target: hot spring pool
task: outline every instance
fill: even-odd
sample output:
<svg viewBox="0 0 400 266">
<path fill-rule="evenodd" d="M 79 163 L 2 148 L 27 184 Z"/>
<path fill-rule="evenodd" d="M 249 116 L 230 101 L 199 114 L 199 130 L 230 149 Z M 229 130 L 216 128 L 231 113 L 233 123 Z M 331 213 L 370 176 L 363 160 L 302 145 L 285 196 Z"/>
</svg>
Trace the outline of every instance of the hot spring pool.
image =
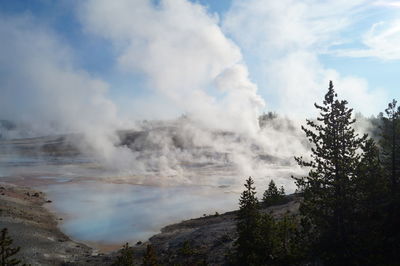
<svg viewBox="0 0 400 266">
<path fill-rule="evenodd" d="M 42 189 L 52 201 L 50 208 L 64 219 L 60 226 L 61 230 L 76 240 L 84 242 L 100 243 L 106 245 L 120 244 L 126 242 L 134 243 L 140 240 L 142 241 L 159 232 L 162 227 L 168 224 L 178 222 L 182 220 L 199 217 L 205 214 L 211 214 L 224 212 L 237 208 L 239 194 L 225 191 L 227 189 L 202 186 L 183 186 L 167 187 L 147 186 L 127 184 L 117 184 L 97 182 L 81 182 L 68 184 L 55 184 L 47 186 Z"/>
</svg>

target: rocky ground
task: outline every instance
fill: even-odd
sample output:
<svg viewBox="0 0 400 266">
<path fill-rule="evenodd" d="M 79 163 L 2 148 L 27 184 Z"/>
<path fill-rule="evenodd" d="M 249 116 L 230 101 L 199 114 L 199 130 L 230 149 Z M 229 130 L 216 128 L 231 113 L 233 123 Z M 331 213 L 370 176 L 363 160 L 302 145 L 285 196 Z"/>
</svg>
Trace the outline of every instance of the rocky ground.
<svg viewBox="0 0 400 266">
<path fill-rule="evenodd" d="M 26 263 L 33 265 L 111 265 L 119 252 L 114 252 L 107 254 L 99 254 L 96 250 L 71 240 L 57 228 L 58 219 L 45 208 L 43 204 L 51 204 L 42 192 L 6 183 L 0 183 L 0 228 L 7 227 L 14 242 L 12 245 L 22 247 L 17 257 Z M 224 214 L 215 214 L 185 221 L 164 227 L 159 234 L 153 236 L 146 243 L 139 243 L 132 248 L 137 265 L 141 265 L 142 259 L 147 245 L 151 244 L 155 249 L 160 265 L 209 265 L 224 265 L 236 237 L 235 222 L 236 212 L 229 212 Z M 276 216 L 282 215 L 288 211 L 297 212 L 299 204 L 299 199 L 290 195 L 288 203 L 282 205 L 269 207 L 263 211 L 271 212 Z"/>
<path fill-rule="evenodd" d="M 99 265 L 94 262 L 103 259 L 101 256 L 97 256 L 96 251 L 82 244 L 72 241 L 57 228 L 58 218 L 45 209 L 44 204 L 51 204 L 42 192 L 28 188 L 0 182 L 0 229 L 7 228 L 10 236 L 13 240 L 13 247 L 19 246 L 21 248 L 16 257 L 26 264 L 37 265 L 61 265 L 66 262 L 78 263 L 89 262 L 93 261 L 94 265 Z"/>
<path fill-rule="evenodd" d="M 236 228 L 235 224 L 236 212 L 229 212 L 224 214 L 211 215 L 204 217 L 185 221 L 164 227 L 160 233 L 150 238 L 149 242 L 156 248 L 157 256 L 162 265 L 205 265 L 223 265 L 227 262 L 227 258 L 236 238 Z M 289 196 L 288 203 L 267 208 L 262 211 L 266 212 L 270 212 L 277 217 L 284 215 L 288 211 L 295 214 L 298 210 L 299 204 L 299 198 L 293 196 Z"/>
</svg>

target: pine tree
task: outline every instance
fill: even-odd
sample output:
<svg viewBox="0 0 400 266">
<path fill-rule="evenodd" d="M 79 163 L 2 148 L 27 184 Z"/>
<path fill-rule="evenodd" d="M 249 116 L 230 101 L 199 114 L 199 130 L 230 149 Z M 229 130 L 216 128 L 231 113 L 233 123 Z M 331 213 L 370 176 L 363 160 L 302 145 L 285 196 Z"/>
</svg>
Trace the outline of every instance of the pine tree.
<svg viewBox="0 0 400 266">
<path fill-rule="evenodd" d="M 250 177 L 245 184 L 245 190 L 241 195 L 239 202 L 240 206 L 237 219 L 237 226 L 238 238 L 235 243 L 237 251 L 236 260 L 232 264 L 243 265 L 298 265 L 303 257 L 303 249 L 299 244 L 301 239 L 298 229 L 298 224 L 294 217 L 288 214 L 284 215 L 280 220 L 273 217 L 272 213 L 261 213 L 259 210 L 259 204 L 257 199 L 253 179 Z M 273 195 L 281 196 L 285 193 L 283 189 L 278 190 L 273 181 L 271 181 L 269 190 L 274 192 Z"/>
<path fill-rule="evenodd" d="M 21 261 L 15 258 L 10 258 L 15 255 L 19 252 L 20 248 L 18 247 L 14 248 L 10 247 L 12 245 L 13 241 L 8 234 L 8 230 L 9 229 L 5 228 L 1 230 L 0 247 L 0 265 L 3 266 L 8 266 L 17 265 L 21 263 Z"/>
<path fill-rule="evenodd" d="M 383 124 L 381 128 L 381 140 L 382 154 L 381 158 L 386 171 L 387 176 L 391 183 L 392 194 L 396 193 L 398 189 L 398 184 L 400 180 L 400 106 L 397 108 L 397 101 L 393 100 L 392 102 L 388 104 L 388 108 L 385 110 L 386 116 L 382 116 Z"/>
<path fill-rule="evenodd" d="M 268 189 L 264 192 L 262 201 L 264 206 L 270 206 L 281 203 L 283 201 L 285 193 L 282 185 L 279 191 L 274 181 L 272 180 L 271 180 L 268 186 Z"/>
<path fill-rule="evenodd" d="M 393 100 L 385 111 L 386 116 L 382 115 L 381 138 L 380 144 L 381 146 L 381 158 L 386 177 L 390 185 L 390 195 L 387 202 L 387 214 L 386 221 L 383 227 L 385 230 L 386 257 L 392 261 L 397 261 L 400 259 L 400 255 L 398 251 L 400 248 L 400 231 L 399 227 L 400 223 L 400 190 L 399 186 L 400 178 L 400 107 L 397 107 L 397 101 Z"/>
<path fill-rule="evenodd" d="M 257 245 L 256 249 L 257 251 L 258 265 L 276 265 L 278 259 L 276 255 L 280 252 L 277 250 L 279 243 L 277 232 L 277 227 L 276 222 L 272 215 L 267 213 L 265 213 L 260 216 L 259 225 L 258 223 L 259 236 Z"/>
<path fill-rule="evenodd" d="M 143 266 L 157 266 L 158 264 L 158 263 L 155 251 L 152 245 L 147 245 L 146 250 L 146 252 L 143 258 Z"/>
<path fill-rule="evenodd" d="M 283 186 L 281 186 L 279 190 L 279 193 L 281 197 L 284 197 L 285 195 L 285 190 Z"/>
<path fill-rule="evenodd" d="M 121 248 L 120 253 L 116 260 L 112 265 L 115 266 L 133 266 L 134 264 L 134 260 L 132 248 L 130 247 L 128 243 L 126 243 L 125 245 L 124 243 L 122 250 Z"/>
<path fill-rule="evenodd" d="M 385 253 L 383 226 L 387 212 L 386 204 L 389 194 L 388 181 L 385 177 L 383 169 L 379 157 L 379 150 L 375 143 L 372 139 L 368 139 L 362 146 L 362 155 L 358 170 L 358 174 L 354 180 L 353 187 L 354 199 L 353 204 L 353 208 L 355 215 L 356 226 L 352 241 L 356 247 L 356 251 L 354 255 L 355 259 L 362 265 L 375 265 L 382 264 Z"/>
<path fill-rule="evenodd" d="M 303 239 L 299 231 L 298 223 L 295 216 L 291 215 L 289 211 L 282 217 L 282 218 L 275 222 L 275 235 L 276 233 L 275 242 L 276 242 L 275 247 L 274 253 L 275 259 L 278 265 L 300 265 L 300 262 L 304 259 L 302 243 Z"/>
<path fill-rule="evenodd" d="M 258 252 L 259 246 L 257 245 L 259 236 L 259 232 L 258 227 L 260 218 L 259 207 L 259 203 L 256 197 L 256 193 L 253 180 L 250 176 L 244 185 L 246 189 L 243 191 L 239 200 L 239 209 L 237 219 L 237 228 L 238 238 L 235 243 L 237 250 L 237 259 L 239 265 L 257 265 L 259 260 L 258 256 Z"/>
<path fill-rule="evenodd" d="M 300 207 L 301 214 L 308 219 L 314 227 L 313 248 L 315 255 L 327 264 L 340 265 L 349 265 L 351 261 L 353 249 L 352 250 L 351 236 L 354 229 L 354 214 L 352 206 L 354 196 L 352 183 L 357 173 L 357 168 L 362 157 L 358 152 L 368 136 L 359 137 L 351 125 L 356 121 L 352 117 L 352 110 L 347 107 L 347 101 L 343 100 L 339 102 L 331 81 L 322 105 L 314 105 L 321 112 L 316 122 L 307 119 L 308 128 L 302 127 L 309 141 L 312 145 L 311 154 L 311 161 L 306 161 L 301 157 L 295 158 L 299 165 L 310 168 L 308 176 L 295 178 L 296 183 L 303 194 L 304 199 Z"/>
</svg>

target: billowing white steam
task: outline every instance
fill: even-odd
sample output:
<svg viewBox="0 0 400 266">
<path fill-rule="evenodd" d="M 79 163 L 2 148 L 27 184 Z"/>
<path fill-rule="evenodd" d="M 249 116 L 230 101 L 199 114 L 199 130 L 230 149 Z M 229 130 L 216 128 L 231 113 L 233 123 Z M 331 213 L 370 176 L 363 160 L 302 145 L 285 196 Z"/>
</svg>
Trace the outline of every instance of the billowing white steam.
<svg viewBox="0 0 400 266">
<path fill-rule="evenodd" d="M 242 57 L 239 49 L 230 39 L 226 38 L 218 25 L 218 19 L 208 14 L 203 6 L 184 0 L 168 0 L 162 1 L 156 6 L 150 1 L 124 1 L 89 1 L 85 3 L 81 16 L 87 30 L 110 40 L 113 44 L 118 55 L 117 62 L 118 66 L 124 70 L 133 73 L 140 72 L 146 75 L 150 87 L 155 90 L 155 98 L 160 95 L 165 96 L 173 100 L 175 104 L 195 118 L 205 124 L 214 128 L 255 132 L 258 126 L 257 118 L 265 103 L 257 94 L 257 86 L 249 80 L 246 66 L 242 62 Z"/>
<path fill-rule="evenodd" d="M 121 126 L 121 121 L 117 116 L 117 108 L 106 96 L 107 84 L 103 81 L 93 77 L 83 70 L 75 68 L 71 52 L 58 40 L 56 35 L 49 30 L 38 25 L 34 19 L 28 16 L 16 17 L 5 17 L 0 18 L 0 33 L 3 38 L 0 51 L 0 67 L 2 74 L 1 85 L 0 109 L 3 117 L 12 121 L 21 121 L 30 125 L 32 135 L 46 135 L 58 133 L 73 133 L 78 132 L 83 134 L 81 146 L 85 144 L 95 149 L 98 158 L 109 160 L 113 159 L 116 151 L 114 144 L 116 140 L 115 129 Z M 119 148 L 117 153 L 126 152 Z"/>
<path fill-rule="evenodd" d="M 92 155 L 104 166 L 115 169 L 123 175 L 135 178 L 140 182 L 180 182 L 209 183 L 201 177 L 220 177 L 213 182 L 219 184 L 235 182 L 235 178 L 253 174 L 273 177 L 275 172 L 269 173 L 271 162 L 277 158 L 286 162 L 295 154 L 302 153 L 304 146 L 297 130 L 293 130 L 291 123 L 284 123 L 277 129 L 277 121 L 271 122 L 261 131 L 258 119 L 265 104 L 263 100 L 257 93 L 257 86 L 249 80 L 247 66 L 243 63 L 240 49 L 224 35 L 218 24 L 218 18 L 208 14 L 203 6 L 183 0 L 165 0 L 156 5 L 150 1 L 85 1 L 79 8 L 83 27 L 90 33 L 105 38 L 112 43 L 117 55 L 115 62 L 117 68 L 128 73 L 145 75 L 154 97 L 171 101 L 188 115 L 189 119 L 166 123 L 134 124 L 121 118 L 118 114 L 117 106 L 107 97 L 108 84 L 76 66 L 72 51 L 62 43 L 55 33 L 41 25 L 30 16 L 0 18 L 0 33 L 3 39 L 0 51 L 0 70 L 9 77 L 0 81 L 2 96 L 0 100 L 0 110 L 4 118 L 33 124 L 33 133 L 42 134 L 81 132 L 84 138 L 77 143 L 83 151 Z M 124 145 L 119 145 L 120 140 L 118 130 L 128 128 L 144 132 L 142 137 Z M 192 170 L 197 167 L 201 170 Z"/>
</svg>

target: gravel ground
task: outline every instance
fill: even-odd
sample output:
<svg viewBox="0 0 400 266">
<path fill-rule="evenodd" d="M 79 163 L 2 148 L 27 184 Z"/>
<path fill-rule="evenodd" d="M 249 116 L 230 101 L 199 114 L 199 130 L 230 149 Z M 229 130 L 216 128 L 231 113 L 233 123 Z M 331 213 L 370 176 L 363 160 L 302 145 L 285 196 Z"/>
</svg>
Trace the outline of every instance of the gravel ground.
<svg viewBox="0 0 400 266">
<path fill-rule="evenodd" d="M 95 261 L 101 259 L 94 250 L 82 244 L 72 241 L 57 228 L 57 218 L 43 207 L 44 204 L 50 204 L 43 193 L 29 188 L 22 187 L 0 182 L 0 228 L 8 228 L 9 234 L 13 240 L 13 247 L 18 246 L 21 248 L 16 257 L 20 259 L 25 263 L 33 265 L 62 265 L 66 262 L 73 262 L 77 263 Z"/>
</svg>

